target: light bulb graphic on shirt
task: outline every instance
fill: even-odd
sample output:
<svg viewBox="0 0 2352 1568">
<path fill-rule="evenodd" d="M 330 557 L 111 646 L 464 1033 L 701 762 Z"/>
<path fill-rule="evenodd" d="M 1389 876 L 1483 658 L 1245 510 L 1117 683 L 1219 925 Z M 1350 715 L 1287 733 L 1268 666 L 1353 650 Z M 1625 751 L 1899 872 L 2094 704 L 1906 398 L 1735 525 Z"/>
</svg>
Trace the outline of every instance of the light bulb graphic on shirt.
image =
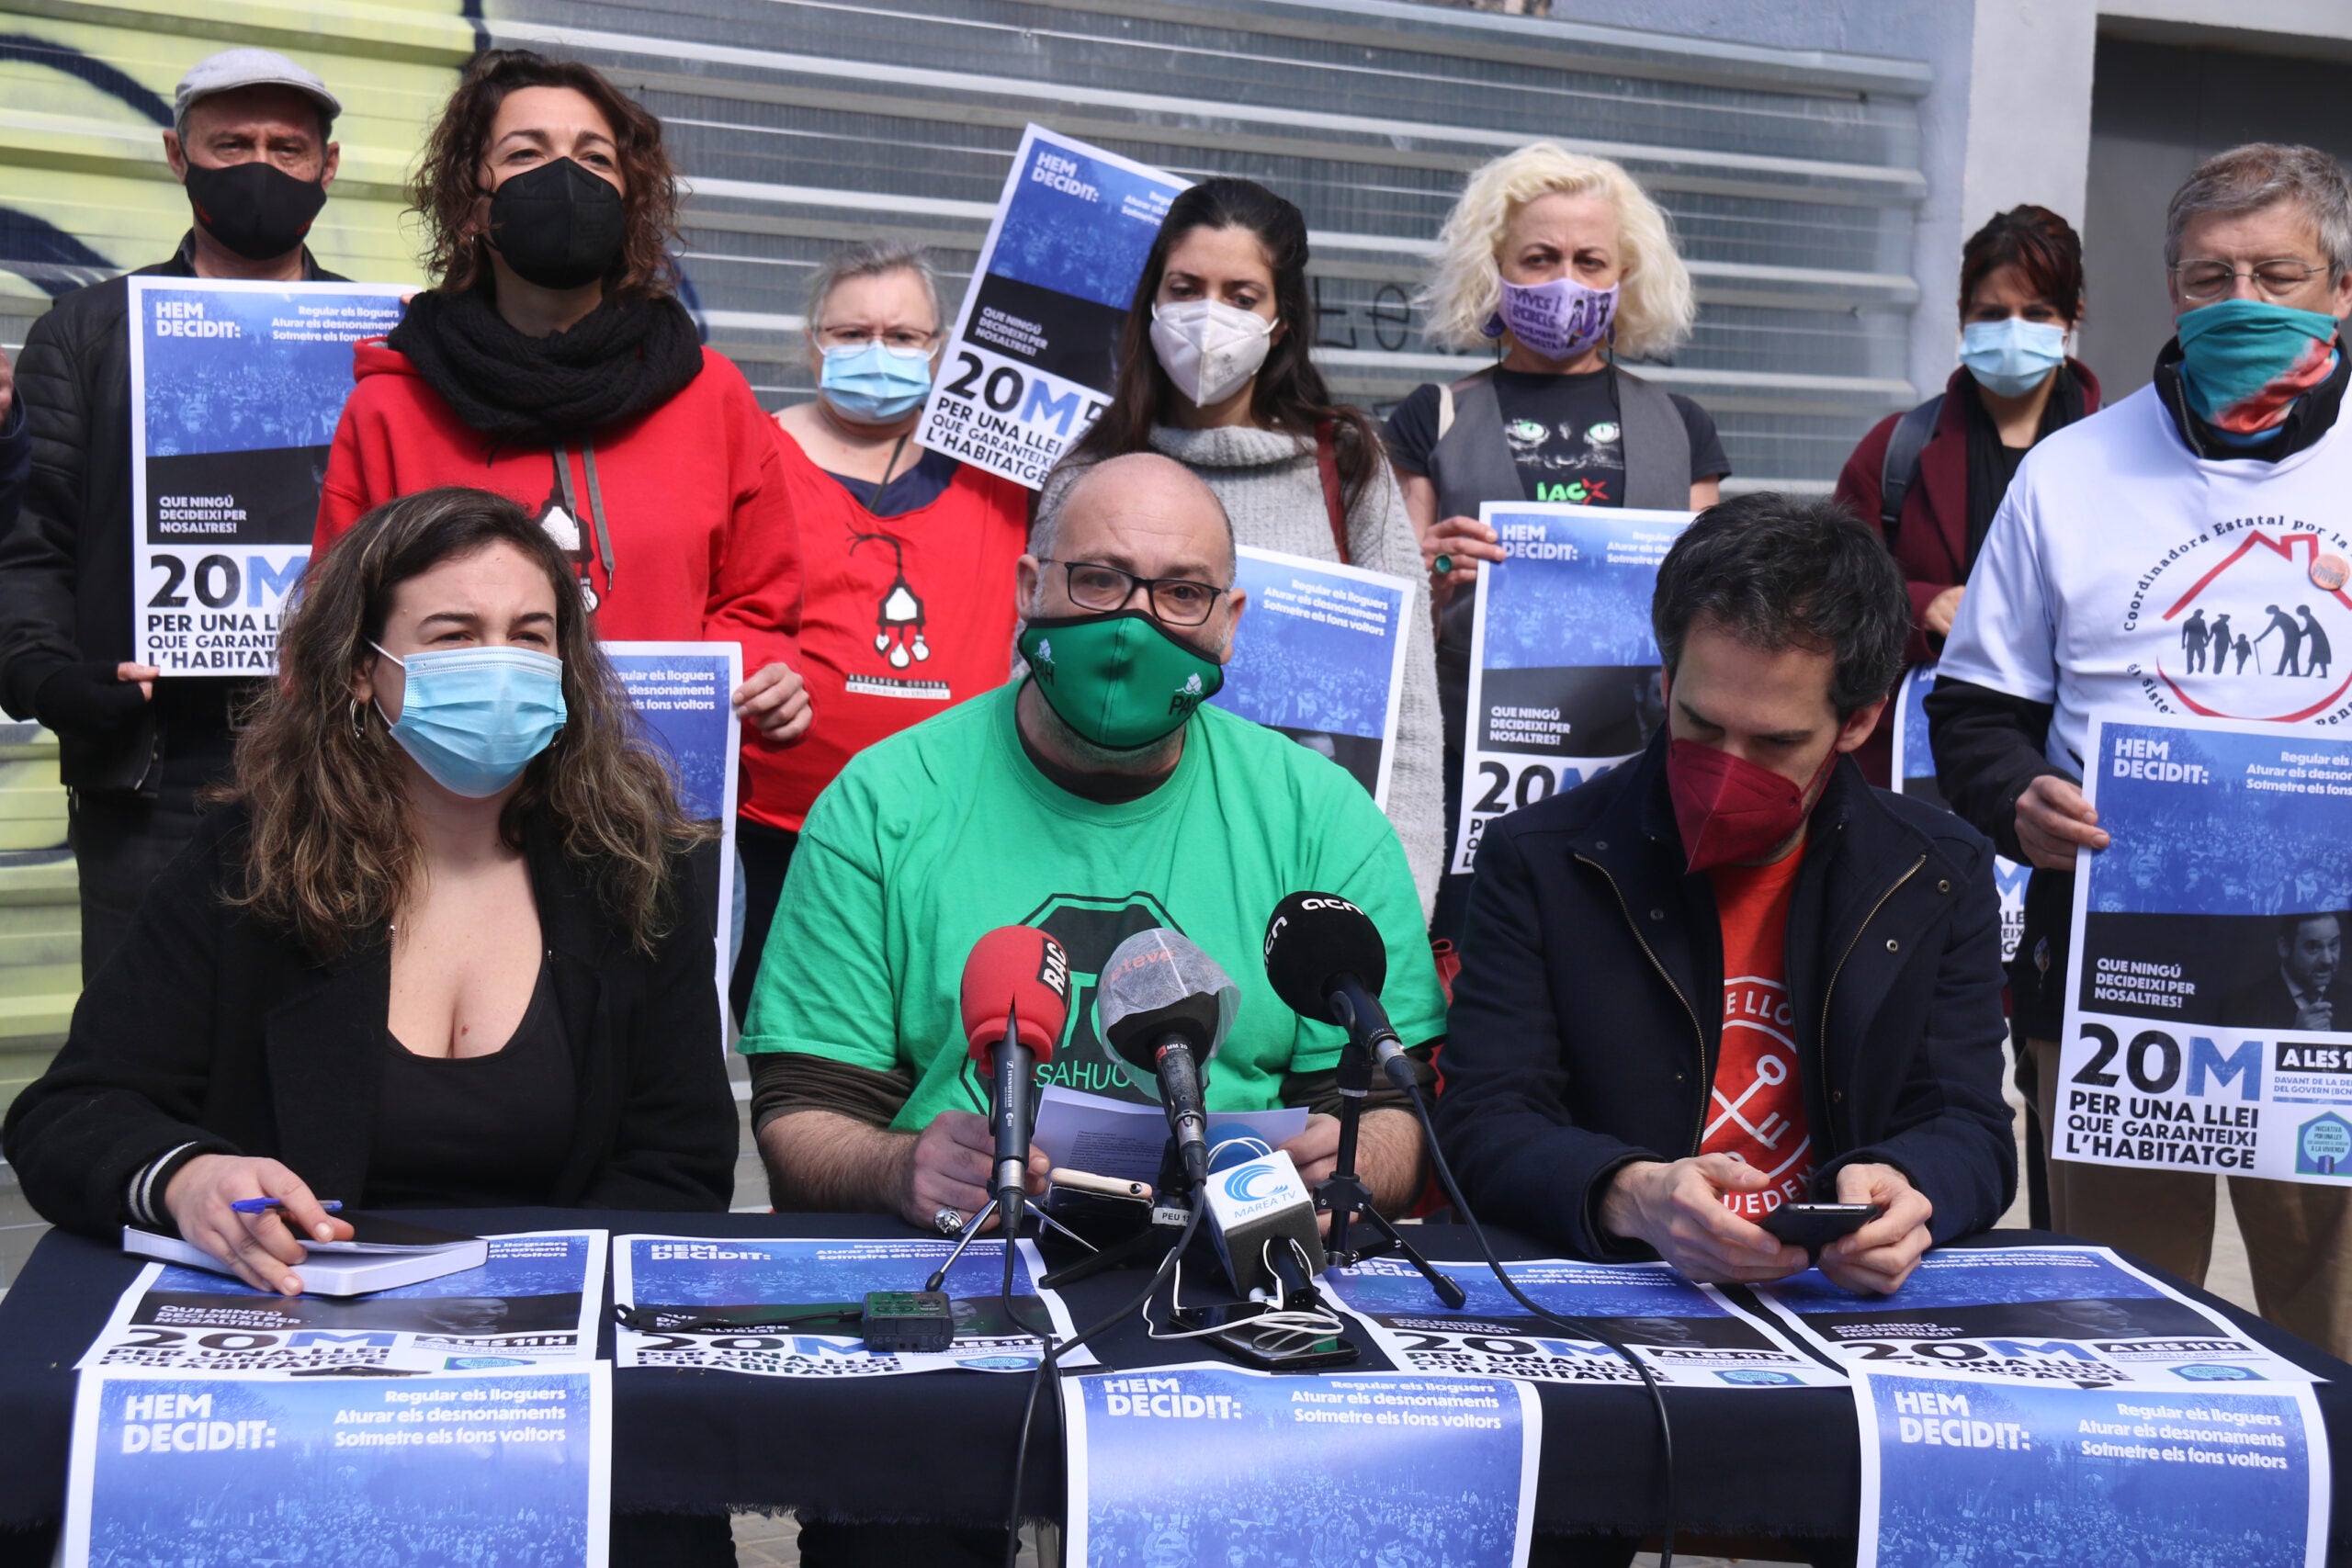
<svg viewBox="0 0 2352 1568">
<path fill-rule="evenodd" d="M 894 669 L 904 670 L 912 662 L 929 660 L 931 653 L 924 634 L 925 614 L 922 599 L 913 592 L 905 574 L 903 547 L 899 540 L 884 534 L 855 534 L 853 538 L 852 552 L 868 541 L 888 545 L 894 556 L 894 580 L 879 602 L 874 647 Z"/>
</svg>

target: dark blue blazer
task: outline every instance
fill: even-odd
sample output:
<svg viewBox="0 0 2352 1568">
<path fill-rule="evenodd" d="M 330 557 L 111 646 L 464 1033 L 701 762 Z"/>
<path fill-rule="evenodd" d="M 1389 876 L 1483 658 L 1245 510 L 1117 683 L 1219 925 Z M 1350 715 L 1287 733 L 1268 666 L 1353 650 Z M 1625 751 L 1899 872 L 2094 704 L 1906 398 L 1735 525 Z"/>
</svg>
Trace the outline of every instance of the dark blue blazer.
<svg viewBox="0 0 2352 1568">
<path fill-rule="evenodd" d="M 1571 792 L 1492 821 L 1480 843 L 1436 1116 L 1444 1149 L 1477 1215 L 1594 1258 L 1645 1257 L 1648 1249 L 1600 1233 L 1598 1204 L 1616 1169 L 1636 1158 L 1676 1159 L 1699 1152 L 1722 1035 L 1723 961 L 1719 918 L 1708 877 L 1689 874 L 1665 782 L 1663 730 L 1645 754 Z M 2008 1204 L 2016 1182 L 2011 1112 L 2005 1100 L 1999 911 L 1990 842 L 1953 815 L 1869 786 L 1849 757 L 1839 761 L 1813 817 L 1790 912 L 1786 976 L 1798 1030 L 1800 1076 L 1820 1164 L 1815 1195 L 1834 1201 L 1838 1168 L 1871 1161 L 1898 1167 L 1935 1207 L 1930 1230 L 1938 1243 L 1989 1227 Z"/>
</svg>

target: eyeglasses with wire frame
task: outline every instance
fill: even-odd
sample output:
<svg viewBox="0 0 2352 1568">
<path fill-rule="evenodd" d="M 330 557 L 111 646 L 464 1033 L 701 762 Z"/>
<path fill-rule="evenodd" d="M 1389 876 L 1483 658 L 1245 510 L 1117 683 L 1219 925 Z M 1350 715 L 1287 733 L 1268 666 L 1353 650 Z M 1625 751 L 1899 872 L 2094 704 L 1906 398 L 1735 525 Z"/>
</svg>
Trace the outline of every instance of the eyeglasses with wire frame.
<svg viewBox="0 0 2352 1568">
<path fill-rule="evenodd" d="M 2199 303 L 2213 302 L 2232 291 L 2238 279 L 2250 277 L 2263 296 L 2275 302 L 2292 294 L 2313 276 L 2332 270 L 2326 264 L 2314 265 L 2292 258 L 2278 258 L 2259 262 L 2242 272 L 2225 262 L 2211 259 L 2190 259 L 2170 268 L 2182 298 Z"/>
</svg>

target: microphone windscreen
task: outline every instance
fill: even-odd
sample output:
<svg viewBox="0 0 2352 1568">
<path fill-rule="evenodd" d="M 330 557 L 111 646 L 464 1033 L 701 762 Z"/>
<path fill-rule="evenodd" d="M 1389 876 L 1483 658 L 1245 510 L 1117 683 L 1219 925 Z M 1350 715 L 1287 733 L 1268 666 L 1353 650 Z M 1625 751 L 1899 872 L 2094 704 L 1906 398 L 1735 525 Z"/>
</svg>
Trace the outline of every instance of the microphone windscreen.
<svg viewBox="0 0 2352 1568">
<path fill-rule="evenodd" d="M 1017 1020 L 1017 1037 L 1041 1065 L 1049 1060 L 1069 1017 L 1069 972 L 1067 953 L 1055 939 L 1039 929 L 1015 925 L 991 931 L 976 942 L 963 971 L 960 994 L 961 1016 L 970 1055 L 984 1066 L 1003 1037 L 1008 1015 Z"/>
<path fill-rule="evenodd" d="M 1283 897 L 1270 919 L 1263 946 L 1269 982 L 1284 1004 L 1304 1017 L 1329 1021 L 1326 988 L 1336 976 L 1351 975 L 1369 992 L 1376 996 L 1385 983 L 1386 950 L 1376 924 L 1359 907 L 1336 895 L 1303 891 Z"/>
<path fill-rule="evenodd" d="M 1102 1036 L 1120 1057 L 1140 1071 L 1141 1081 L 1152 1082 L 1154 1044 L 1169 1032 L 1180 1033 L 1192 1046 L 1196 1062 L 1204 1065 L 1221 1046 L 1238 1008 L 1238 990 L 1228 976 L 1193 942 L 1174 931 L 1154 928 L 1135 933 L 1118 945 L 1097 976 L 1096 1006 Z"/>
</svg>

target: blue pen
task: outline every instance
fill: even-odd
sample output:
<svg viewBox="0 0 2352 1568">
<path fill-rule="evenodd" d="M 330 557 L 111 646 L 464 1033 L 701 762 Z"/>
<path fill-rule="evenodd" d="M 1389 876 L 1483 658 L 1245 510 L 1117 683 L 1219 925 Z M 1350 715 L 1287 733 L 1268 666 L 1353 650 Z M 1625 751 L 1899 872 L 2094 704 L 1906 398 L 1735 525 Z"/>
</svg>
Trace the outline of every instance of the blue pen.
<svg viewBox="0 0 2352 1568">
<path fill-rule="evenodd" d="M 256 1214 L 285 1207 L 284 1201 L 272 1196 L 234 1201 L 231 1206 L 234 1212 L 246 1214 Z M 338 1213 L 344 1205 L 340 1201 L 322 1201 L 319 1206 L 328 1213 Z"/>
</svg>

